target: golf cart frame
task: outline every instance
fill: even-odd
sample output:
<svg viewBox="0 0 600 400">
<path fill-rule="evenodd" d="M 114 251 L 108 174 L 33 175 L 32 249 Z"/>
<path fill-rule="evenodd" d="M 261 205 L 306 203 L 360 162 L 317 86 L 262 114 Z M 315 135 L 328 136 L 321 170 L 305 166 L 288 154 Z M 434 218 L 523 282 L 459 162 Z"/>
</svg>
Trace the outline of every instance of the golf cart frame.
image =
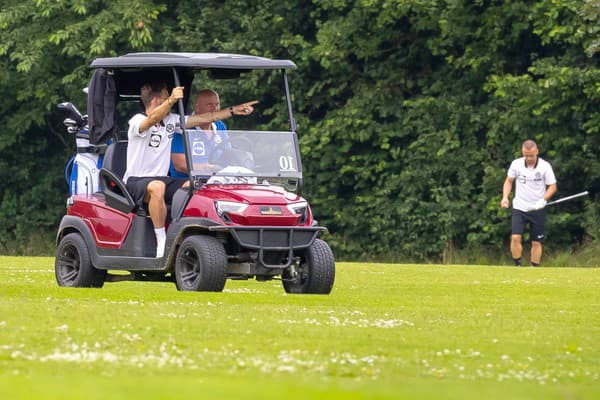
<svg viewBox="0 0 600 400">
<path fill-rule="evenodd" d="M 62 219 L 57 235 L 56 277 L 59 286 L 100 287 L 106 282 L 124 280 L 174 281 L 179 290 L 222 291 L 227 279 L 282 280 L 284 289 L 290 293 L 330 293 L 335 275 L 335 262 L 330 247 L 318 237 L 326 228 L 317 226 L 307 201 L 300 196 L 302 187 L 302 166 L 288 81 L 287 70 L 297 68 L 293 62 L 246 55 L 207 53 L 135 53 L 117 57 L 95 59 L 90 66 L 95 70 L 88 89 L 88 117 L 90 145 L 106 148 L 103 166 L 99 174 L 101 191 L 88 195 L 72 195 L 67 202 L 67 214 Z M 238 77 L 243 73 L 255 70 L 277 70 L 281 72 L 290 126 L 288 151 L 295 164 L 290 172 L 269 177 L 289 183 L 296 189 L 288 192 L 289 185 L 269 184 L 259 172 L 247 171 L 253 183 L 224 184 L 211 182 L 211 178 L 236 179 L 241 171 L 212 171 L 209 175 L 194 169 L 190 133 L 185 127 L 185 106 L 189 99 L 194 75 L 197 70 L 207 70 L 209 76 L 217 79 Z M 153 226 L 144 205 L 135 203 L 127 191 L 122 180 L 126 167 L 126 143 L 116 123 L 116 107 L 119 102 L 139 98 L 139 89 L 143 83 L 155 80 L 165 81 L 170 90 L 176 86 L 185 86 L 185 95 L 177 104 L 191 187 L 178 189 L 168 210 L 168 224 L 165 256 L 156 259 Z M 129 275 L 109 274 L 109 270 L 131 271 Z"/>
</svg>

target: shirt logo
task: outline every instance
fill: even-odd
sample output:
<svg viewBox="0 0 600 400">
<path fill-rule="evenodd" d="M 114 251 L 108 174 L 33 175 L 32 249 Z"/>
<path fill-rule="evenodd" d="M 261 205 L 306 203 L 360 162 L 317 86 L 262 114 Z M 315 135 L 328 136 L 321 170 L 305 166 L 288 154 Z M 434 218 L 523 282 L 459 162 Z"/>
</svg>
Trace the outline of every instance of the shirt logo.
<svg viewBox="0 0 600 400">
<path fill-rule="evenodd" d="M 193 143 L 192 150 L 192 154 L 198 156 L 204 156 L 206 155 L 206 151 L 204 142 L 200 141 L 197 141 Z"/>
<path fill-rule="evenodd" d="M 166 129 L 165 127 L 167 133 L 173 133 L 175 129 L 174 125 L 170 123 L 166 125 Z"/>
<path fill-rule="evenodd" d="M 154 147 L 156 148 L 160 146 L 161 140 L 162 138 L 160 134 L 151 134 L 149 145 L 150 147 Z"/>
</svg>

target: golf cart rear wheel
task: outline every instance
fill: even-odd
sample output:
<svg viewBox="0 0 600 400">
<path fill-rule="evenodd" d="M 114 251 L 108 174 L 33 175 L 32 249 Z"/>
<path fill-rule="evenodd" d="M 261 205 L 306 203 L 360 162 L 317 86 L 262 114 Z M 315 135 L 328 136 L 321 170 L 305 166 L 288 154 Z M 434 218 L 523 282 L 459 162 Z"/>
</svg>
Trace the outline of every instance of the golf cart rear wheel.
<svg viewBox="0 0 600 400">
<path fill-rule="evenodd" d="M 227 276 L 227 256 L 223 246 L 216 238 L 209 236 L 188 236 L 181 244 L 178 250 L 175 265 L 175 276 L 177 289 L 181 291 L 209 291 L 218 292 L 222 291 L 225 285 Z"/>
<path fill-rule="evenodd" d="M 59 286 L 74 287 L 88 287 L 101 288 L 104 283 L 106 275 L 106 271 L 97 269 L 92 265 L 88 248 L 82 236 L 77 233 L 70 233 L 61 239 L 58 246 L 55 261 L 55 274 L 57 282 Z"/>
<path fill-rule="evenodd" d="M 310 247 L 303 254 L 301 263 L 299 267 L 297 276 L 292 277 L 286 272 L 283 277 L 283 287 L 287 293 L 318 294 L 329 294 L 332 289 L 335 277 L 335 262 L 333 254 L 327 243 L 317 238 Z"/>
</svg>

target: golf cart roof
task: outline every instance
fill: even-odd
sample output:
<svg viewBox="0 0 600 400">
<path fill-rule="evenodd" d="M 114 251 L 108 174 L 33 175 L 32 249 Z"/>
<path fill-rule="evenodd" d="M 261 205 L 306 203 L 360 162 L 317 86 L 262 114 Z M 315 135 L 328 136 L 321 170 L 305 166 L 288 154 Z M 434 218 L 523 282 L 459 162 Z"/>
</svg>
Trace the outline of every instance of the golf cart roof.
<svg viewBox="0 0 600 400">
<path fill-rule="evenodd" d="M 249 55 L 216 53 L 152 52 L 154 53 L 130 53 L 119 57 L 101 58 L 95 59 L 91 64 L 91 68 L 104 68 L 111 69 L 134 68 L 173 67 L 181 67 L 197 69 L 239 69 L 243 70 L 260 69 L 295 69 L 296 65 L 291 60 L 279 60 Z"/>
</svg>

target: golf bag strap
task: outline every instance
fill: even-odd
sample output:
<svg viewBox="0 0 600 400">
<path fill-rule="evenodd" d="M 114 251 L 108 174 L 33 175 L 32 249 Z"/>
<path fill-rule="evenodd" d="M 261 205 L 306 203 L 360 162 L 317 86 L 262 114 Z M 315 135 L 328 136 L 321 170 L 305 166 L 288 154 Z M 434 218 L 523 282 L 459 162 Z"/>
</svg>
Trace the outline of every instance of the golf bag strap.
<svg viewBox="0 0 600 400">
<path fill-rule="evenodd" d="M 103 153 L 106 148 L 106 146 L 78 146 L 77 149 L 77 153 L 86 153 L 99 154 Z"/>
</svg>

